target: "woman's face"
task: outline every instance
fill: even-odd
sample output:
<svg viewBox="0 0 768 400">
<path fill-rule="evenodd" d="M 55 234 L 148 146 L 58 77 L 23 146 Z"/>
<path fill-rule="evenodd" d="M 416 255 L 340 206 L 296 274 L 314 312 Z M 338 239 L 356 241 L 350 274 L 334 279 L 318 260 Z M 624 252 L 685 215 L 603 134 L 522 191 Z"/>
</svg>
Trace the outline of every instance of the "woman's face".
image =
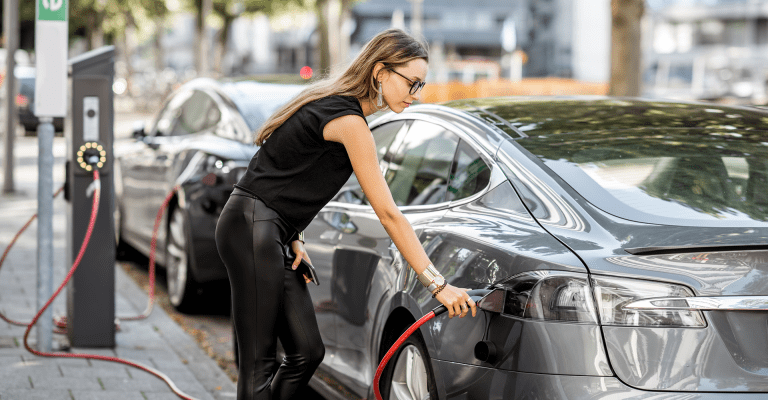
<svg viewBox="0 0 768 400">
<path fill-rule="evenodd" d="M 413 94 L 409 94 L 414 82 L 424 82 L 428 69 L 428 63 L 423 59 L 413 59 L 403 66 L 398 67 L 394 67 L 392 71 L 388 70 L 384 70 L 385 74 L 382 80 L 382 89 L 384 101 L 389 108 L 396 113 L 400 113 L 414 101 L 419 100 L 421 96 L 421 87 Z"/>
</svg>

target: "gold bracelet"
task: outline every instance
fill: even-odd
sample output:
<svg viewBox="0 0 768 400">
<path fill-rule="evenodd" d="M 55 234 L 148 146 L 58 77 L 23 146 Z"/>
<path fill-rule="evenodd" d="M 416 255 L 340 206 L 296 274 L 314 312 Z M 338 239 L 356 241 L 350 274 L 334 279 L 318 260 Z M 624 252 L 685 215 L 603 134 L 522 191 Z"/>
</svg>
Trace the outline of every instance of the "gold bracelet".
<svg viewBox="0 0 768 400">
<path fill-rule="evenodd" d="M 435 298 L 437 294 L 441 292 L 447 285 L 447 281 L 445 281 L 442 285 L 438 287 L 434 293 L 432 294 L 432 298 Z"/>
</svg>

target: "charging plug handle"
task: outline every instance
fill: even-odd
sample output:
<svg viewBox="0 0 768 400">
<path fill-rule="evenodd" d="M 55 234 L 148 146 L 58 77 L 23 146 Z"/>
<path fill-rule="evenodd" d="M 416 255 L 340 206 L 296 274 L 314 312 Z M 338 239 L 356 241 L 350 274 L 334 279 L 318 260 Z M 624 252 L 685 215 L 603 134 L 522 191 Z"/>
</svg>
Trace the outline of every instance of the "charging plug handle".
<svg viewBox="0 0 768 400">
<path fill-rule="evenodd" d="M 493 290 L 485 289 L 475 289 L 467 291 L 467 293 L 470 297 L 476 304 L 480 302 L 486 296 L 493 292 Z M 440 305 L 436 307 L 432 310 L 435 314 L 437 316 L 447 311 L 447 309 L 444 305 L 440 304 Z"/>
</svg>

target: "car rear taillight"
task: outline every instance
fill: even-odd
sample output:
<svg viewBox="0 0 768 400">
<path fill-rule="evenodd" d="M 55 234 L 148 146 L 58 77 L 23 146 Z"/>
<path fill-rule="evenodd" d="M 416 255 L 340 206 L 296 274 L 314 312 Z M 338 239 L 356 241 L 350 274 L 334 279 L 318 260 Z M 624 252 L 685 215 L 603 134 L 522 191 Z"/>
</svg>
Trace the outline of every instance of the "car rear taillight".
<svg viewBox="0 0 768 400">
<path fill-rule="evenodd" d="M 515 276 L 501 283 L 506 293 L 503 314 L 526 319 L 597 324 L 597 314 L 589 284 L 589 280 L 586 274 L 573 273 L 561 271 L 530 271 Z"/>
<path fill-rule="evenodd" d="M 240 178 L 244 175 L 247 169 L 243 162 L 239 162 L 232 160 L 228 160 L 220 158 L 214 155 L 208 155 L 201 165 L 202 178 L 202 182 L 209 186 L 215 186 L 223 184 L 231 189 L 232 185 L 238 182 Z"/>
<path fill-rule="evenodd" d="M 661 327 L 702 327 L 707 326 L 704 317 L 700 311 L 683 310 L 645 310 L 624 308 L 624 306 L 639 300 L 670 297 L 681 298 L 694 296 L 693 292 L 687 287 L 675 284 L 623 278 L 593 276 L 592 281 L 601 323 L 603 325 L 632 326 Z"/>
<path fill-rule="evenodd" d="M 23 95 L 24 94 L 17 94 L 15 104 L 19 107 L 26 107 L 29 105 L 29 101 L 28 97 Z"/>
</svg>

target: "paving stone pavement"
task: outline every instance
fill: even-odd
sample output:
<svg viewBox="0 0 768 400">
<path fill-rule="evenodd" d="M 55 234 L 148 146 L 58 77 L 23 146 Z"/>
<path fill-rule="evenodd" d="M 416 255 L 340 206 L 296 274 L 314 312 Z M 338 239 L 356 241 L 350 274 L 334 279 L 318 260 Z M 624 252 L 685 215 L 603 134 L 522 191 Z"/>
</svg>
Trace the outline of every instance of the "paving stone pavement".
<svg viewBox="0 0 768 400">
<path fill-rule="evenodd" d="M 23 348 L 24 327 L 17 327 L 0 320 L 0 400 L 58 400 L 88 400 L 93 399 L 124 400 L 169 400 L 177 398 L 164 382 L 144 371 L 116 363 L 94 360 L 36 357 Z M 191 396 L 201 400 L 235 399 L 235 386 L 213 360 L 203 352 L 193 338 L 188 335 L 159 307 L 155 307 L 150 317 L 141 321 L 125 321 L 116 335 L 116 347 L 112 349 L 96 349 L 74 348 L 66 350 L 73 353 L 90 353 L 123 357 L 158 369 L 171 378 L 179 389 Z M 37 265 L 36 224 L 33 224 L 16 244 L 0 270 L 0 311 L 12 319 L 29 321 L 36 311 L 36 273 Z M 36 183 L 19 179 L 18 194 L 0 196 L 0 252 L 4 251 L 16 232 L 36 210 Z M 116 315 L 121 316 L 136 315 L 145 309 L 148 296 L 116 265 Z M 58 198 L 54 203 L 54 283 L 57 287 L 70 267 L 65 264 L 65 202 Z M 60 317 L 66 314 L 66 288 L 53 304 L 53 314 Z M 54 347 L 67 348 L 66 336 L 54 334 Z M 29 175 L 37 165 L 17 168 L 19 176 Z M 63 172 L 54 169 L 54 187 L 60 186 Z M 34 330 L 30 336 L 32 343 L 36 338 Z"/>
</svg>

